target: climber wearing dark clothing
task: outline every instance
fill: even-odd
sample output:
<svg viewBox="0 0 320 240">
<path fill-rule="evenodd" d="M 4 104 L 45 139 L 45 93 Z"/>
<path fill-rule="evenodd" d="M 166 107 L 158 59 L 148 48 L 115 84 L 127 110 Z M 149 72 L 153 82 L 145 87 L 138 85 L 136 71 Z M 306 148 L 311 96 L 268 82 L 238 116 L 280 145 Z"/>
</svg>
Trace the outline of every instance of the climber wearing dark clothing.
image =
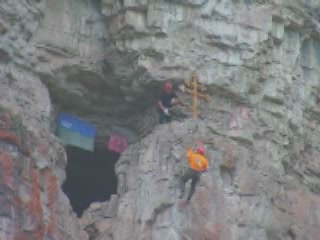
<svg viewBox="0 0 320 240">
<path fill-rule="evenodd" d="M 191 179 L 191 184 L 189 193 L 187 199 L 187 201 L 191 201 L 190 200 L 193 195 L 195 191 L 195 188 L 200 179 L 200 177 L 201 173 L 190 168 L 189 168 L 185 174 L 181 177 L 180 182 L 180 186 L 181 192 L 179 198 L 183 198 L 185 189 L 185 185 L 188 180 Z"/>
<path fill-rule="evenodd" d="M 187 202 L 189 202 L 195 191 L 196 185 L 199 182 L 201 174 L 202 173 L 208 170 L 208 161 L 206 157 L 205 156 L 205 151 L 204 147 L 200 146 L 198 146 L 195 153 L 194 151 L 193 153 L 192 149 L 188 149 L 187 154 L 187 156 L 189 164 L 189 168 L 183 176 L 181 176 L 180 181 L 180 194 L 179 198 L 183 198 L 185 190 L 185 185 L 188 180 L 191 179 L 191 185 L 189 193 L 187 198 Z"/>
<path fill-rule="evenodd" d="M 162 95 L 160 97 L 158 101 L 159 119 L 159 123 L 161 124 L 165 123 L 169 123 L 171 120 L 170 110 L 174 105 L 178 104 L 183 105 L 183 104 L 177 97 L 177 96 L 173 90 L 172 87 L 171 83 L 167 82 L 164 85 L 164 91 Z"/>
</svg>

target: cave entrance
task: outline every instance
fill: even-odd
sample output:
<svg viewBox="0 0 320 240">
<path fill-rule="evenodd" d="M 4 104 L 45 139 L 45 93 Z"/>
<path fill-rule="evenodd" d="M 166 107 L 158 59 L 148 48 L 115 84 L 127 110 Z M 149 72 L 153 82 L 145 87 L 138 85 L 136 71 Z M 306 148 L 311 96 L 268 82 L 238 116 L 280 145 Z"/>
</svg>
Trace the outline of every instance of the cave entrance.
<svg viewBox="0 0 320 240">
<path fill-rule="evenodd" d="M 74 147 L 67 146 L 66 149 L 67 156 L 66 179 L 62 187 L 63 191 L 68 197 L 72 206 L 73 210 L 77 215 L 77 217 L 81 217 L 84 210 L 86 210 L 92 202 L 103 202 L 109 200 L 112 194 L 117 194 L 117 181 L 115 173 L 115 163 L 120 158 L 120 154 L 108 151 L 107 149 L 100 149 L 90 152 Z"/>
</svg>

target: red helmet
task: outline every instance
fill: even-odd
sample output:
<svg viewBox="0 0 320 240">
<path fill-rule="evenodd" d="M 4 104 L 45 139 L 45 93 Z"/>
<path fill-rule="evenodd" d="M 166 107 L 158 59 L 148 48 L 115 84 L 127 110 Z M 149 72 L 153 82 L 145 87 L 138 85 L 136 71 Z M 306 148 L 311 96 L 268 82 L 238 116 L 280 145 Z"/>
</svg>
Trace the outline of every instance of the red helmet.
<svg viewBox="0 0 320 240">
<path fill-rule="evenodd" d="M 200 154 L 204 155 L 205 153 L 205 148 L 203 146 L 199 146 L 196 148 L 196 152 L 199 154 Z"/>
<path fill-rule="evenodd" d="M 172 84 L 170 82 L 166 82 L 163 86 L 165 92 L 171 92 L 172 88 Z"/>
</svg>

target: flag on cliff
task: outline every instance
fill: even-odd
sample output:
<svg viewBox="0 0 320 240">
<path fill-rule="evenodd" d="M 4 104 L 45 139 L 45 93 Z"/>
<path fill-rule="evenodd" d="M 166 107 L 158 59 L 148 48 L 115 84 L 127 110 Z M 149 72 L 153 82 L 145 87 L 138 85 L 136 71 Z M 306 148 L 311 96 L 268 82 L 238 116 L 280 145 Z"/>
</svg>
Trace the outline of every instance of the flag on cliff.
<svg viewBox="0 0 320 240">
<path fill-rule="evenodd" d="M 122 153 L 127 147 L 127 137 L 123 136 L 120 136 L 115 134 L 111 134 L 110 139 L 108 145 L 108 150 L 118 153 Z"/>
<path fill-rule="evenodd" d="M 68 145 L 77 147 L 90 151 L 94 151 L 95 127 L 81 120 L 63 113 L 60 113 L 59 118 L 58 131 L 58 135 L 64 145 Z"/>
</svg>

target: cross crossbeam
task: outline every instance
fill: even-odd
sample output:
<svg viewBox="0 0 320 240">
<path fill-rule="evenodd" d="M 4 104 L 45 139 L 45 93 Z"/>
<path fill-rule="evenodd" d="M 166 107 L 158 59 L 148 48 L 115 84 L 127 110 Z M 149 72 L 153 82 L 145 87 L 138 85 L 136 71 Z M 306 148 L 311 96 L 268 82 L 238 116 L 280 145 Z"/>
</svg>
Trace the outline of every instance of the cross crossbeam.
<svg viewBox="0 0 320 240">
<path fill-rule="evenodd" d="M 193 101 L 192 102 L 192 108 L 193 118 L 197 118 L 198 116 L 198 98 L 204 99 L 204 100 L 208 102 L 210 100 L 209 95 L 208 96 L 205 92 L 207 91 L 206 87 L 201 84 L 196 74 L 196 72 L 193 72 L 192 75 L 191 80 L 186 80 L 185 83 L 186 88 L 187 86 L 186 92 L 190 93 L 192 96 Z"/>
</svg>

